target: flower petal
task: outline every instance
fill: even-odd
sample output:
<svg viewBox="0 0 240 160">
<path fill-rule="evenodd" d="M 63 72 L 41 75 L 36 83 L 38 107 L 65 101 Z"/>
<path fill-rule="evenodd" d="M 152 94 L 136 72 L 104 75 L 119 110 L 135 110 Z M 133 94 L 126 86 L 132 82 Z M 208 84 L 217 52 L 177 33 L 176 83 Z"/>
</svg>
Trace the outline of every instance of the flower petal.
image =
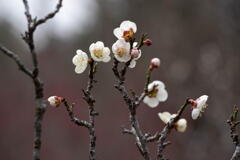
<svg viewBox="0 0 240 160">
<path fill-rule="evenodd" d="M 83 73 L 87 67 L 87 65 L 77 65 L 75 68 L 75 72 L 78 74 Z"/>
<path fill-rule="evenodd" d="M 137 61 L 133 60 L 130 62 L 129 68 L 134 68 L 136 66 L 136 62 Z"/>
<path fill-rule="evenodd" d="M 191 115 L 193 120 L 195 120 L 200 116 L 201 112 L 202 111 L 198 108 L 194 108 L 192 111 Z"/>
<path fill-rule="evenodd" d="M 111 59 L 111 57 L 110 56 L 106 56 L 101 60 L 106 63 L 107 61 L 108 63 Z"/>
<path fill-rule="evenodd" d="M 171 118 L 171 114 L 168 112 L 164 112 L 162 113 L 158 113 L 159 118 L 166 124 L 170 121 Z"/>
<path fill-rule="evenodd" d="M 166 101 L 168 97 L 168 92 L 164 89 L 166 88 L 163 88 L 159 90 L 157 96 L 158 100 L 162 102 Z"/>
<path fill-rule="evenodd" d="M 160 89 L 165 88 L 165 84 L 161 81 L 156 80 L 154 81 L 148 85 L 148 91 L 151 91 L 155 85 L 158 89 Z"/>
<path fill-rule="evenodd" d="M 137 27 L 135 23 L 128 20 L 125 20 L 127 21 L 123 21 L 120 25 L 120 28 L 124 30 L 128 30 L 132 29 L 135 34 L 137 30 Z"/>
<path fill-rule="evenodd" d="M 151 97 L 146 96 L 143 101 L 143 102 L 149 106 L 149 107 L 153 108 L 157 107 L 159 103 L 158 99 L 154 98 L 149 98 Z"/>
<path fill-rule="evenodd" d="M 119 28 L 115 28 L 113 32 L 113 33 L 118 39 L 122 39 L 123 38 L 122 35 L 123 37 L 123 32 L 121 28 L 117 27 Z"/>
</svg>

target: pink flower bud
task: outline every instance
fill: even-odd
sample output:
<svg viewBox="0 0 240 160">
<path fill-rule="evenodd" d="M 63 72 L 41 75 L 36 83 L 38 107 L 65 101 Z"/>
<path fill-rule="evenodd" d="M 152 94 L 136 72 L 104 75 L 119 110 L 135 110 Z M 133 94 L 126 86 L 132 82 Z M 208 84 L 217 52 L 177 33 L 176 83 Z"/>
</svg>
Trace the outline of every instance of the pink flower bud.
<svg viewBox="0 0 240 160">
<path fill-rule="evenodd" d="M 153 58 L 150 63 L 149 69 L 152 70 L 155 68 L 158 68 L 160 65 L 160 59 L 158 58 Z"/>
<path fill-rule="evenodd" d="M 63 97 L 55 96 L 50 96 L 48 99 L 49 104 L 54 107 L 59 107 L 59 106 L 64 100 L 64 98 Z"/>
<path fill-rule="evenodd" d="M 133 48 L 131 51 L 131 56 L 134 58 L 138 58 L 140 54 L 140 50 L 136 49 L 138 48 Z"/>
<path fill-rule="evenodd" d="M 152 45 L 152 41 L 149 39 L 146 40 L 145 41 L 144 39 L 143 44 L 147 46 L 151 46 Z"/>
</svg>

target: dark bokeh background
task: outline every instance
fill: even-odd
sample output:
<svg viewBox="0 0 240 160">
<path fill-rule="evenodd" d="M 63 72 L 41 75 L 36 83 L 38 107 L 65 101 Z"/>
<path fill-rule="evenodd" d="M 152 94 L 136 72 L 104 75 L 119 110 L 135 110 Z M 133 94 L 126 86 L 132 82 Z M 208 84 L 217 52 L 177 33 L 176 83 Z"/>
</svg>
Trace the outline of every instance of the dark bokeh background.
<svg viewBox="0 0 240 160">
<path fill-rule="evenodd" d="M 166 149 L 167 156 L 173 160 L 193 160 L 214 159 L 225 160 L 230 158 L 234 148 L 229 135 L 229 131 L 226 121 L 234 104 L 240 104 L 240 75 L 239 71 L 240 63 L 240 31 L 240 1 L 234 0 L 157 0 L 96 0 L 97 8 L 94 23 L 87 23 L 83 31 L 66 39 L 61 39 L 50 33 L 45 38 L 44 47 L 38 48 L 43 42 L 37 41 L 36 45 L 39 53 L 39 60 L 42 79 L 45 83 L 45 93 L 46 97 L 53 95 L 66 97 L 77 104 L 75 110 L 76 114 L 82 119 L 88 119 L 87 107 L 81 98 L 81 89 L 86 87 L 87 74 L 76 75 L 71 60 L 78 48 L 87 51 L 90 44 L 98 40 L 104 41 L 110 48 L 116 39 L 112 33 L 113 29 L 119 25 L 121 21 L 128 19 L 137 23 L 138 27 L 138 33 L 147 32 L 153 41 L 153 46 L 144 49 L 142 58 L 138 60 L 137 67 L 129 71 L 127 76 L 127 86 L 140 94 L 144 83 L 145 71 L 151 58 L 158 57 L 162 60 L 161 67 L 153 74 L 153 79 L 162 80 L 166 85 L 170 97 L 165 103 L 161 103 L 157 108 L 152 109 L 143 104 L 138 111 L 138 116 L 144 130 L 153 133 L 163 128 L 163 124 L 159 119 L 156 113 L 164 111 L 175 112 L 187 97 L 196 98 L 201 95 L 205 94 L 209 95 L 209 107 L 202 118 L 192 122 L 189 109 L 183 114 L 188 121 L 188 130 L 184 133 L 173 132 L 169 138 L 174 143 Z M 34 119 L 34 99 L 33 86 L 30 79 L 17 70 L 15 63 L 4 55 L 0 54 L 0 107 L 0 158 L 8 160 L 32 160 L 33 123 Z M 105 64 L 101 63 L 96 77 L 98 82 L 94 89 L 94 95 L 97 100 L 96 106 L 101 115 L 97 119 L 97 159 L 102 160 L 137 160 L 142 159 L 134 143 L 134 138 L 130 136 L 121 134 L 121 126 L 128 126 L 128 115 L 127 108 L 120 95 L 113 87 L 115 81 L 111 69 L 112 63 Z M 43 124 L 42 160 L 67 160 L 88 159 L 88 133 L 86 129 L 75 126 L 69 119 L 63 106 L 57 109 L 48 107 Z M 0 42 L 18 53 L 27 64 L 31 66 L 30 56 L 26 46 L 22 41 L 19 33 L 7 19 L 0 19 Z M 154 143 L 150 145 L 152 152 L 155 156 L 156 149 Z M 80 2 L 75 1 L 76 5 L 82 6 Z M 82 14 L 77 16 L 89 17 L 88 15 Z M 62 31 L 62 37 L 66 33 Z"/>
</svg>

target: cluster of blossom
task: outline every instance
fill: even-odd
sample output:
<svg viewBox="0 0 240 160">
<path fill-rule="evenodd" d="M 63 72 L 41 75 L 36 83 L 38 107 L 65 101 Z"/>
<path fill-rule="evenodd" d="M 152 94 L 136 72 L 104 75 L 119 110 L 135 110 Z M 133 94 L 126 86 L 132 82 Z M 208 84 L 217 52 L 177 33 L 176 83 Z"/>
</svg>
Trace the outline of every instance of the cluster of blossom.
<svg viewBox="0 0 240 160">
<path fill-rule="evenodd" d="M 137 31 L 137 27 L 135 23 L 130 21 L 123 21 L 120 26 L 113 30 L 113 34 L 117 37 L 117 41 L 112 45 L 112 52 L 114 57 L 117 61 L 125 63 L 130 61 L 129 68 L 134 68 L 136 65 L 136 61 L 142 56 L 141 46 L 144 45 L 148 46 L 152 44 L 151 40 L 148 39 L 141 42 L 142 44 L 135 42 L 134 35 Z M 91 44 L 89 48 L 90 55 L 91 59 L 86 53 L 81 50 L 77 50 L 75 55 L 72 60 L 72 61 L 75 66 L 75 72 L 78 74 L 84 72 L 87 67 L 88 63 L 92 61 L 99 62 L 108 62 L 111 60 L 110 53 L 111 52 L 109 48 L 104 46 L 104 42 L 99 41 Z M 168 93 L 163 82 L 158 80 L 156 80 L 148 84 L 147 89 L 147 95 L 144 97 L 143 102 L 152 108 L 159 106 L 159 102 L 163 102 L 167 100 L 168 97 Z M 188 102 L 192 104 L 192 117 L 195 121 L 202 113 L 207 106 L 206 103 L 208 96 L 204 95 L 195 100 L 192 99 Z M 173 118 L 176 117 L 176 114 L 171 114 L 168 112 L 164 112 L 158 114 L 161 120 L 166 124 Z M 175 127 L 179 132 L 184 132 L 187 127 L 187 122 L 185 119 L 181 119 L 176 122 Z M 53 96 L 48 99 L 50 105 L 57 107 L 62 101 L 62 97 Z M 158 68 L 160 65 L 160 58 L 153 58 L 150 63 L 149 69 L 150 73 L 154 68 Z"/>
<path fill-rule="evenodd" d="M 191 105 L 192 103 L 192 113 L 191 115 L 193 120 L 195 120 L 199 117 L 200 117 L 204 110 L 207 106 L 206 102 L 207 102 L 208 97 L 207 95 L 203 95 L 195 100 L 192 99 L 188 100 Z M 179 119 L 175 124 L 175 129 L 180 132 L 184 132 L 187 128 L 187 123 L 186 119 L 182 118 L 183 119 Z M 166 124 L 173 118 L 174 118 L 178 115 L 176 114 L 171 114 L 168 112 L 163 112 L 158 114 L 161 120 Z"/>
</svg>

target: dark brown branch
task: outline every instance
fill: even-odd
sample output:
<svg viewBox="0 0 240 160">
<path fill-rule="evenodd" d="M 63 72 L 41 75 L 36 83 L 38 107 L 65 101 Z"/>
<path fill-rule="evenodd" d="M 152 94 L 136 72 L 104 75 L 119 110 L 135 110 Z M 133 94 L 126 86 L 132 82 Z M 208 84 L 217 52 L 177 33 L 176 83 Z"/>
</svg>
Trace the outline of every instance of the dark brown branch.
<svg viewBox="0 0 240 160">
<path fill-rule="evenodd" d="M 95 100 L 92 96 L 92 93 L 91 93 L 93 86 L 94 82 L 96 82 L 94 79 L 94 75 L 96 72 L 96 66 L 95 62 L 91 59 L 90 63 L 88 64 L 90 65 L 89 76 L 88 74 L 89 79 L 88 84 L 86 90 L 83 90 L 84 95 L 83 98 L 87 103 L 88 104 L 89 112 L 89 125 L 90 123 L 89 130 L 90 141 L 89 150 L 89 159 L 91 160 L 95 160 L 96 158 L 96 143 L 95 126 L 95 118 L 98 114 L 95 110 L 95 105 L 94 107 Z"/>
<path fill-rule="evenodd" d="M 134 135 L 134 131 L 129 129 L 123 128 L 122 134 L 123 132 L 123 134 L 127 134 Z"/>
<path fill-rule="evenodd" d="M 148 147 L 147 146 L 147 140 L 145 136 L 140 127 L 138 119 L 137 120 L 136 109 L 137 100 L 135 97 L 133 98 L 130 97 L 124 85 L 125 78 L 126 72 L 131 60 L 127 62 L 121 72 L 118 69 L 118 63 L 119 63 L 115 58 L 114 61 L 113 67 L 112 69 L 116 78 L 118 83 L 115 86 L 119 91 L 122 95 L 124 100 L 128 107 L 129 111 L 129 116 L 131 124 L 131 130 L 125 130 L 125 133 L 128 133 L 134 135 L 136 140 L 136 144 L 139 151 L 144 158 L 146 160 L 151 160 L 151 159 Z"/>
<path fill-rule="evenodd" d="M 147 142 L 153 142 L 159 139 L 160 137 L 160 133 L 158 132 L 153 135 L 152 136 L 150 135 L 147 136 Z"/>
<path fill-rule="evenodd" d="M 240 123 L 240 121 L 237 121 L 238 111 L 238 109 L 235 105 L 233 111 L 233 112 L 230 118 L 227 122 L 229 124 L 230 128 L 230 132 L 232 140 L 236 147 L 234 152 L 231 158 L 231 160 L 239 160 L 240 158 L 240 149 L 239 138 L 239 134 L 237 132 L 237 127 Z"/>
<path fill-rule="evenodd" d="M 149 82 L 150 84 L 152 70 L 148 69 L 146 75 L 146 80 L 143 93 L 142 93 L 138 99 L 137 99 L 135 103 L 137 108 L 139 105 L 147 95 L 148 93 L 148 88 Z"/>
<path fill-rule="evenodd" d="M 47 20 L 54 17 L 59 11 L 62 5 L 62 0 L 59 0 L 55 10 L 47 15 L 42 19 L 32 18 L 32 16 L 30 12 L 30 8 L 27 0 L 23 0 L 23 2 L 25 9 L 25 15 L 27 20 L 28 26 L 28 28 L 24 35 L 22 35 L 23 40 L 25 41 L 29 48 L 32 58 L 33 65 L 32 78 L 35 88 L 36 100 L 36 104 L 35 123 L 34 127 L 35 131 L 34 146 L 33 156 L 34 160 L 40 160 L 41 139 L 42 120 L 46 109 L 45 107 L 43 89 L 43 84 L 40 79 L 39 76 L 39 70 L 37 54 L 35 50 L 34 35 L 35 31 L 40 24 L 47 22 Z"/>
<path fill-rule="evenodd" d="M 2 53 L 6 55 L 15 61 L 16 64 L 18 65 L 19 69 L 20 70 L 30 77 L 32 78 L 33 76 L 31 70 L 30 70 L 24 65 L 19 56 L 15 53 L 11 51 L 5 47 L 0 44 L 0 51 L 2 51 Z"/>
<path fill-rule="evenodd" d="M 169 122 L 163 129 L 160 134 L 160 136 L 157 142 L 157 148 L 158 146 L 157 153 L 157 159 L 160 160 L 166 160 L 166 159 L 163 153 L 164 150 L 167 145 L 165 144 L 170 144 L 165 142 L 172 129 L 174 128 L 174 124 L 179 120 L 183 112 L 189 103 L 189 100 L 187 99 L 184 105 L 181 106 L 177 113 L 177 116 L 169 121 Z"/>
<path fill-rule="evenodd" d="M 73 122 L 77 125 L 79 126 L 83 126 L 89 129 L 90 128 L 90 124 L 86 121 L 82 120 L 80 120 L 77 118 L 75 116 L 73 112 L 73 110 L 74 104 L 69 104 L 64 98 L 64 101 L 63 102 L 68 112 L 70 118 L 72 122 Z"/>
<path fill-rule="evenodd" d="M 70 118 L 72 122 L 79 126 L 82 126 L 88 129 L 89 133 L 90 142 L 89 143 L 89 159 L 92 160 L 96 160 L 96 145 L 95 126 L 95 118 L 98 114 L 95 110 L 95 100 L 92 95 L 93 84 L 97 82 L 94 78 L 94 76 L 96 72 L 96 67 L 97 65 L 92 58 L 89 61 L 90 68 L 88 76 L 88 83 L 86 89 L 87 90 L 82 90 L 84 95 L 83 94 L 83 99 L 87 102 L 89 111 L 89 123 L 88 121 L 80 120 L 74 116 L 73 110 L 74 104 L 68 104 L 68 103 L 65 98 L 63 101 L 63 102 L 68 112 Z"/>
</svg>

